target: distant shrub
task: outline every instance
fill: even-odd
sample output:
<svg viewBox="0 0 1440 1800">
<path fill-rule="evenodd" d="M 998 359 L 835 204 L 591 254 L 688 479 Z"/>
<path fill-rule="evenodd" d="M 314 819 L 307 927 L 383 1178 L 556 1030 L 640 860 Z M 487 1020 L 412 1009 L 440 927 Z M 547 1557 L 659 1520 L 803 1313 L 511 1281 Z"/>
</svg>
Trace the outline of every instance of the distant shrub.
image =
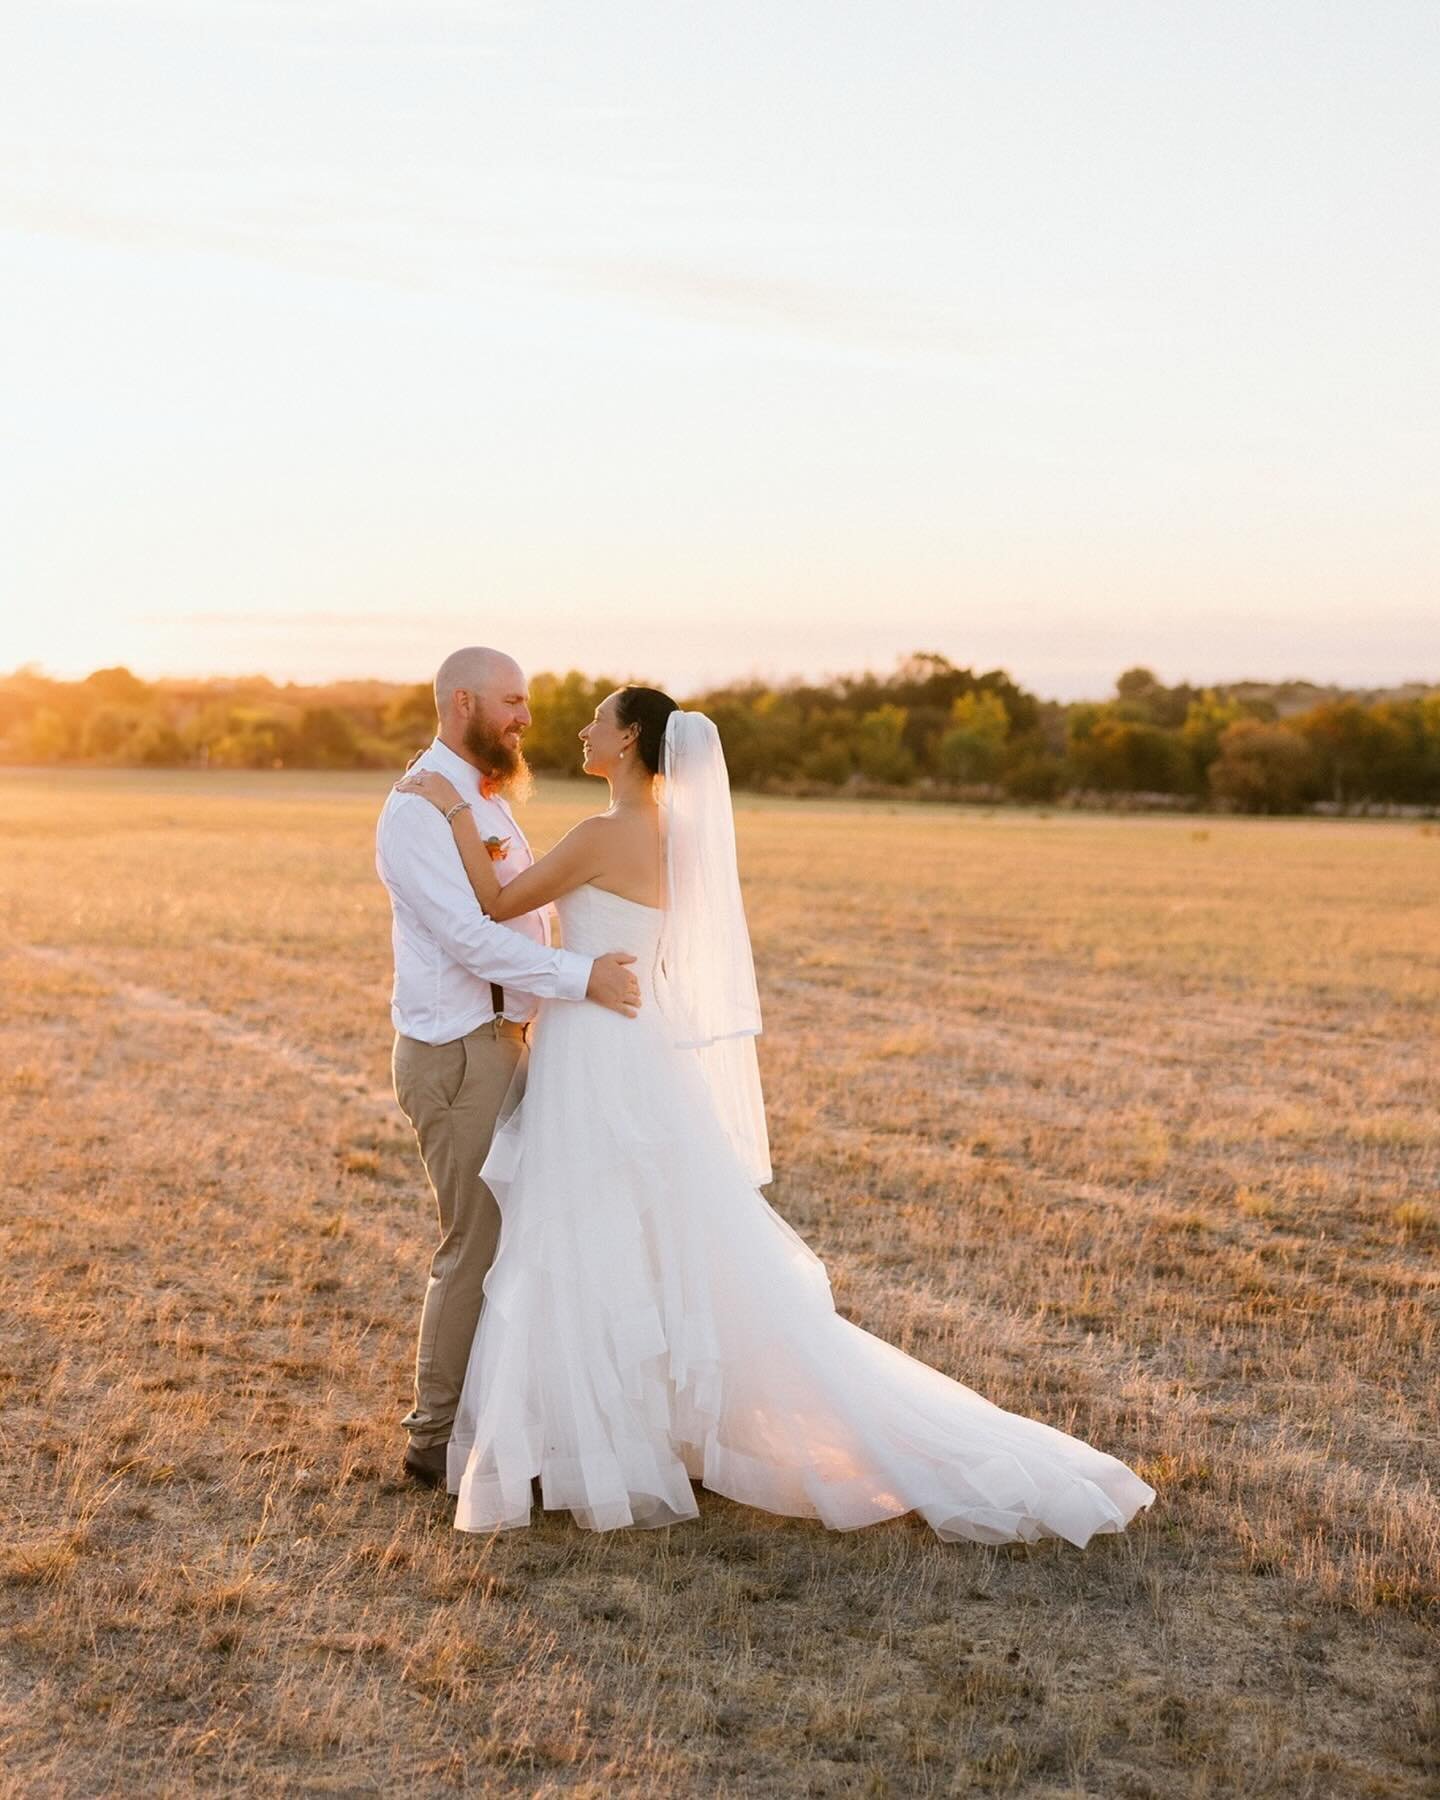
<svg viewBox="0 0 1440 1800">
<path fill-rule="evenodd" d="M 59 712 L 43 706 L 34 712 L 17 734 L 19 752 L 23 760 L 45 763 L 62 760 L 78 752 L 77 734 L 73 726 Z"/>
<path fill-rule="evenodd" d="M 1180 793 L 1194 787 L 1194 763 L 1182 738 L 1175 732 L 1157 726 L 1126 720 L 1108 708 L 1088 723 L 1089 729 L 1072 734 L 1070 760 L 1078 786 L 1116 793 L 1135 792 Z"/>
<path fill-rule="evenodd" d="M 302 715 L 296 745 L 296 758 L 306 766 L 322 768 L 343 768 L 359 766 L 360 733 L 354 720 L 336 707 L 306 708 Z"/>
<path fill-rule="evenodd" d="M 408 752 L 426 745 L 434 737 L 436 722 L 433 689 L 429 683 L 410 686 L 385 704 L 381 716 L 381 728 L 383 736 Z"/>
<path fill-rule="evenodd" d="M 885 705 L 863 715 L 856 729 L 855 740 L 856 759 L 860 773 L 869 781 L 890 785 L 902 785 L 912 780 L 916 770 L 915 757 L 903 742 L 907 716 L 904 707 Z"/>
<path fill-rule="evenodd" d="M 824 738 L 818 746 L 803 758 L 800 772 L 808 780 L 834 786 L 844 785 L 854 771 L 854 758 L 849 746 L 841 739 L 832 736 Z"/>
<path fill-rule="evenodd" d="M 85 757 L 102 761 L 123 761 L 129 759 L 133 741 L 146 723 L 146 714 L 138 707 L 126 705 L 105 705 L 89 717 L 84 726 L 81 741 L 81 752 Z"/>
<path fill-rule="evenodd" d="M 186 747 L 179 733 L 164 721 L 150 716 L 141 725 L 130 740 L 127 749 L 127 758 L 141 766 L 156 767 L 174 767 L 184 765 L 188 759 Z"/>
<path fill-rule="evenodd" d="M 1228 726 L 1247 716 L 1246 708 L 1240 702 L 1219 698 L 1213 690 L 1206 690 L 1200 697 L 1190 702 L 1181 730 L 1181 736 L 1189 749 L 1198 775 L 1203 779 L 1219 753 L 1220 739 Z"/>
<path fill-rule="evenodd" d="M 151 699 L 154 691 L 152 686 L 134 675 L 126 667 L 118 666 L 94 671 L 79 684 L 87 694 L 102 701 L 132 707 L 141 707 Z"/>
<path fill-rule="evenodd" d="M 1009 715 L 1000 696 L 988 691 L 976 691 L 959 697 L 953 702 L 947 728 L 939 737 L 936 754 L 938 770 L 943 779 L 957 784 L 989 782 L 1000 767 L 1010 729 Z"/>
<path fill-rule="evenodd" d="M 1244 812 L 1269 813 L 1293 811 L 1313 792 L 1316 778 L 1316 759 L 1304 738 L 1284 725 L 1241 719 L 1228 726 L 1221 735 L 1218 754 L 1209 771 L 1210 792 Z"/>
<path fill-rule="evenodd" d="M 1001 783 L 1007 793 L 1016 799 L 1028 801 L 1048 801 L 1057 798 L 1065 788 L 1066 768 L 1062 758 L 1046 750 L 1030 749 L 1021 753 L 1002 773 Z"/>
</svg>

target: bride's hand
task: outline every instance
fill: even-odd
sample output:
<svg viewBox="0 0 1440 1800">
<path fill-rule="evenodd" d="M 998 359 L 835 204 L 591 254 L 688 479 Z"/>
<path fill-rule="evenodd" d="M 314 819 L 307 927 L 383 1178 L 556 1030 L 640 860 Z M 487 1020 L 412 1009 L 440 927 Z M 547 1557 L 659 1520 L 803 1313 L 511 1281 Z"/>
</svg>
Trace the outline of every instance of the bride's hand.
<svg viewBox="0 0 1440 1800">
<path fill-rule="evenodd" d="M 395 791 L 417 794 L 429 801 L 443 813 L 461 801 L 462 797 L 447 777 L 433 770 L 419 770 L 407 774 L 395 783 Z"/>
</svg>

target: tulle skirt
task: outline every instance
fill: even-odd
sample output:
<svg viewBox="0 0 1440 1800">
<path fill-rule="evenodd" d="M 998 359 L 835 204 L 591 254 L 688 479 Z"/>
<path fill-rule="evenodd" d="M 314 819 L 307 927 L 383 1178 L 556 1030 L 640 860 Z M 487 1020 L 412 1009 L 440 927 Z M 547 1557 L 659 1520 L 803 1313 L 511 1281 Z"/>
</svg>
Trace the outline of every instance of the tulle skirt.
<svg viewBox="0 0 1440 1800">
<path fill-rule="evenodd" d="M 529 1524 L 533 1476 L 539 1475 L 545 1509 L 568 1509 L 589 1530 L 668 1526 L 699 1515 L 692 1480 L 745 1505 L 847 1531 L 915 1510 L 942 1539 L 994 1544 L 1058 1537 L 1083 1548 L 1094 1534 L 1120 1531 L 1156 1492 L 1119 1460 L 1042 1422 L 1000 1409 L 977 1393 L 838 1315 L 824 1264 L 749 1182 L 714 1115 L 692 1053 L 673 1048 L 652 1016 L 630 1021 L 596 1007 L 555 1002 L 543 1006 L 523 1097 L 499 1128 L 483 1171 L 504 1219 L 448 1455 L 458 1529 L 485 1533 Z"/>
</svg>

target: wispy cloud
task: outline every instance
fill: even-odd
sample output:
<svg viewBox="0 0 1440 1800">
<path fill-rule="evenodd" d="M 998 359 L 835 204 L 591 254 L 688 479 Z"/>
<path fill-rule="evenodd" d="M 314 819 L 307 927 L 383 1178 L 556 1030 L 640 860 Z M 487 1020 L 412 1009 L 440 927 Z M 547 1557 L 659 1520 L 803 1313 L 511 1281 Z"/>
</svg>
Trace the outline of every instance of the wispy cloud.
<svg viewBox="0 0 1440 1800">
<path fill-rule="evenodd" d="M 36 13 L 72 12 L 106 13 L 123 17 L 153 15 L 193 22 L 208 29 L 218 21 L 328 23 L 349 27 L 373 21 L 398 19 L 422 23 L 429 19 L 475 24 L 505 22 L 525 17 L 522 6 L 503 0 L 204 0 L 203 12 L 195 0 L 29 0 L 28 9 Z"/>
<path fill-rule="evenodd" d="M 904 293 L 726 269 L 678 259 L 581 254 L 535 257 L 533 266 L 567 292 L 617 300 L 677 319 L 753 332 L 776 333 L 843 348 L 961 357 L 992 352 L 1003 339 L 998 329 L 966 320 L 955 306 L 920 299 Z"/>
<path fill-rule="evenodd" d="M 397 628 L 435 628 L 463 625 L 468 615 L 459 611 L 441 612 L 342 610 L 273 610 L 156 612 L 138 616 L 139 624 L 205 628 L 209 630 L 270 630 L 286 632 L 342 628 L 348 631 L 390 632 Z"/>
<path fill-rule="evenodd" d="M 247 208 L 206 220 L 111 209 L 65 194 L 29 194 L 0 192 L 0 228 L 126 250 L 221 255 L 301 274 L 376 284 L 416 292 L 433 291 L 434 283 L 421 258 L 405 247 L 384 248 L 336 233 L 327 214 L 317 208 L 312 228 L 306 229 L 301 202 L 287 209 Z"/>
<path fill-rule="evenodd" d="M 218 36 L 235 45 L 278 55 L 346 57 L 456 55 L 487 57 L 502 54 L 503 31 L 524 21 L 524 9 L 500 0 L 8 0 L 9 7 L 22 19 L 27 13 L 43 25 L 68 16 L 81 29 L 87 22 L 132 28 L 138 39 L 160 27 L 168 34 L 189 34 L 212 45 Z"/>
<path fill-rule="evenodd" d="M 257 172 L 252 196 L 206 204 L 205 183 L 192 172 L 175 186 L 171 204 L 125 206 L 91 198 L 80 180 L 61 188 L 14 182 L 0 195 L 0 227 L 132 250 L 225 255 L 304 275 L 377 284 L 414 293 L 485 295 L 540 290 L 572 304 L 592 304 L 713 330 L 830 350 L 953 361 L 987 355 L 1014 344 L 1017 330 L 964 316 L 958 305 L 905 293 L 766 271 L 767 247 L 757 245 L 750 270 L 677 254 L 563 251 L 535 242 L 523 225 L 376 194 L 358 196 L 334 190 L 325 171 L 316 171 L 308 193 L 289 192 Z M 153 170 L 146 177 L 152 194 L 167 184 Z"/>
</svg>

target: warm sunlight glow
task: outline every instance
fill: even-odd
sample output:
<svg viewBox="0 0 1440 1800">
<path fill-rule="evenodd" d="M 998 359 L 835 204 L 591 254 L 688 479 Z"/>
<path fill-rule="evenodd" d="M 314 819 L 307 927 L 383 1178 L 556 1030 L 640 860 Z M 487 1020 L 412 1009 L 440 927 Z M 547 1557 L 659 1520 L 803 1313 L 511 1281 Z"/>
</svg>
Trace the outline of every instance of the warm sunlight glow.
<svg viewBox="0 0 1440 1800">
<path fill-rule="evenodd" d="M 921 645 L 1060 697 L 1103 693 L 1135 661 L 1175 681 L 1290 676 L 1366 684 L 1437 678 L 1440 649 L 1433 583 L 1440 541 L 1422 399 L 1440 374 L 1429 186 L 1440 152 L 1432 7 L 1266 5 L 846 9 L 763 5 L 510 8 L 483 4 L 13 0 L 0 85 L 0 256 L 9 358 L 0 475 L 8 500 L 4 669 L 31 661 L 63 676 L 122 661 L 142 673 L 423 676 L 456 640 L 503 640 L 528 666 L 642 669 L 682 690 L 732 676 L 882 667 Z"/>
</svg>

